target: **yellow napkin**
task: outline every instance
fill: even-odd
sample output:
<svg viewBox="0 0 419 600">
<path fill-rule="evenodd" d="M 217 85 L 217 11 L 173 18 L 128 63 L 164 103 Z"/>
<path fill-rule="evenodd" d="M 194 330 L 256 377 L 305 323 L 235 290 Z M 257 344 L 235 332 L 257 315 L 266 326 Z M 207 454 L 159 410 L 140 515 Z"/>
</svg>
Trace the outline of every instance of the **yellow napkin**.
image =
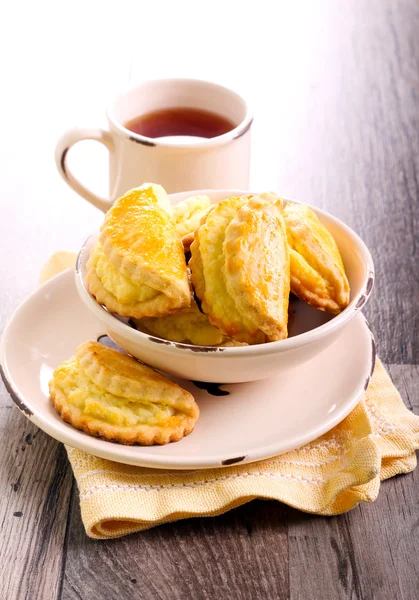
<svg viewBox="0 0 419 600">
<path fill-rule="evenodd" d="M 217 515 L 257 498 L 278 500 L 303 511 L 325 515 L 335 515 L 349 510 L 361 502 L 371 502 L 377 497 L 381 481 L 398 474 L 412 471 L 416 466 L 415 450 L 419 448 L 419 418 L 407 409 L 381 363 L 377 361 L 375 371 L 366 394 L 349 416 L 327 434 L 299 449 L 265 461 L 226 468 L 200 471 L 174 471 L 151 469 L 129 466 L 97 458 L 70 447 L 66 448 L 80 492 L 81 513 L 86 532 L 90 537 L 101 539 L 117 537 L 149 528 L 167 522 L 195 516 L 210 516 Z M 53 275 L 63 255 L 59 253 L 52 261 Z M 43 280 L 49 277 L 48 262 L 43 271 Z M 69 257 L 66 253 L 64 262 L 68 265 Z"/>
</svg>

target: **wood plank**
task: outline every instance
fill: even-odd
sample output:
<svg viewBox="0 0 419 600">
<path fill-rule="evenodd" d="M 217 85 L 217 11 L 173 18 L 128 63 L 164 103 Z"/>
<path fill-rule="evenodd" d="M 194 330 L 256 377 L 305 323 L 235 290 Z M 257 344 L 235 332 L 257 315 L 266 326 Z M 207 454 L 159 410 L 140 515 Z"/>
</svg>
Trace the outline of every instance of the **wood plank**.
<svg viewBox="0 0 419 600">
<path fill-rule="evenodd" d="M 55 168 L 53 153 L 55 141 L 68 124 L 54 116 L 53 106 L 59 103 L 58 96 L 68 94 L 60 108 L 70 119 L 72 99 L 68 89 L 75 84 L 73 79 L 56 95 L 61 85 L 55 77 L 51 78 L 51 35 L 56 28 L 42 29 L 41 24 L 37 36 L 44 41 L 31 54 L 33 59 L 45 67 L 38 70 L 38 88 L 45 90 L 40 94 L 32 94 L 32 112 L 38 116 L 31 135 L 36 142 L 28 151 L 23 178 L 21 160 L 23 144 L 21 135 L 16 136 L 13 130 L 24 105 L 19 104 L 27 94 L 20 92 L 16 72 L 26 73 L 20 79 L 27 87 L 31 69 L 18 67 L 18 49 L 14 47 L 8 65 L 11 80 L 16 81 L 13 109 L 2 111 L 9 116 L 2 120 L 3 143 L 0 148 L 2 194 L 1 198 L 0 241 L 2 256 L 0 263 L 0 334 L 16 307 L 36 288 L 40 269 L 54 251 L 64 249 L 77 250 L 89 234 L 97 228 L 102 219 L 101 213 L 76 196 L 60 179 Z M 13 405 L 0 379 L 0 597 L 5 600 L 37 599 L 54 600 L 60 597 L 68 514 L 73 480 L 64 448 L 29 422 Z M 30 37 L 25 35 L 20 48 L 34 47 Z M 17 14 L 9 16 L 9 23 L 16 22 Z M 45 96 L 49 96 L 48 108 L 44 111 Z M 106 185 L 106 176 L 101 174 Z"/>
<path fill-rule="evenodd" d="M 328 518 L 311 516 L 290 510 L 288 519 L 290 574 L 290 600 L 311 598 L 340 599 L 340 598 L 369 600 L 402 598 L 406 600 L 417 600 L 419 587 L 419 553 L 418 518 L 419 474 L 416 469 L 413 473 L 398 476 L 383 483 L 377 500 L 371 504 L 364 504 L 341 516 Z M 389 371 L 407 406 L 419 415 L 419 390 L 418 385 L 419 369 L 417 365 L 391 365 Z"/>
<path fill-rule="evenodd" d="M 197 599 L 236 598 L 251 600 L 270 598 L 288 599 L 288 559 L 287 528 L 285 520 L 287 508 L 272 502 L 255 501 L 219 517 L 213 518 L 188 520 L 166 525 L 121 539 L 108 541 L 94 541 L 86 538 L 78 507 L 74 510 L 70 533 L 62 600 L 88 600 L 99 597 L 106 598 L 154 600 L 173 598 L 181 600 L 189 598 Z"/>
<path fill-rule="evenodd" d="M 32 424 L 15 408 L 1 382 L 0 387 L 0 490 L 0 554 L 2 561 L 0 572 L 0 594 L 3 599 L 40 598 L 44 600 L 54 600 L 59 598 L 64 557 L 64 543 L 67 526 L 67 519 L 72 483 L 72 477 L 63 446 L 45 434 Z"/>
<path fill-rule="evenodd" d="M 381 357 L 388 363 L 416 363 L 419 355 L 419 317 L 417 307 L 419 295 L 418 261 L 419 203 L 419 112 L 418 108 L 419 80 L 419 4 L 414 0 L 380 0 L 337 2 L 332 0 L 320 3 L 319 34 L 303 75 L 295 74 L 275 103 L 279 114 L 275 115 L 268 103 L 266 111 L 258 113 L 255 123 L 255 138 L 260 145 L 253 150 L 258 169 L 254 187 L 270 186 L 286 197 L 297 198 L 325 208 L 354 228 L 363 238 L 371 250 L 376 269 L 376 286 L 366 312 L 375 332 Z M 276 176 L 272 176 L 264 164 L 275 170 Z M 298 76 L 305 77 L 304 85 L 299 82 Z"/>
</svg>

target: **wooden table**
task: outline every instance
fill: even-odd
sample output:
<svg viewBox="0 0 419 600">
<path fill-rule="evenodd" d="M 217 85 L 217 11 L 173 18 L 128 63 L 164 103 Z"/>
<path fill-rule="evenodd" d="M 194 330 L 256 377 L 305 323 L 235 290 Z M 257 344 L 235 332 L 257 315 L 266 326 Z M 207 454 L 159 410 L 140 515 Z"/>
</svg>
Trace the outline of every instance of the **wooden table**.
<svg viewBox="0 0 419 600">
<path fill-rule="evenodd" d="M 125 9 L 116 15 L 101 4 L 74 2 L 65 12 L 61 5 L 9 3 L 0 41 L 8 90 L 1 98 L 0 324 L 5 325 L 13 310 L 36 285 L 40 267 L 55 249 L 76 249 L 101 220 L 101 214 L 78 198 L 57 176 L 53 162 L 54 142 L 63 128 L 74 123 L 91 124 L 101 111 L 109 69 L 121 75 L 128 50 L 134 58 L 130 68 L 138 78 L 154 75 L 195 75 L 241 85 L 252 96 L 256 110 L 252 184 L 325 207 L 359 232 L 372 251 L 376 267 L 376 288 L 366 311 L 378 341 L 379 352 L 408 407 L 419 413 L 419 249 L 419 6 L 415 0 L 359 0 L 255 4 L 249 10 L 214 1 L 200 18 L 198 4 L 175 3 L 159 16 L 159 7 Z M 114 541 L 94 541 L 86 537 L 80 517 L 77 491 L 63 447 L 35 427 L 15 409 L 3 386 L 0 391 L 0 596 L 6 600 L 29 598 L 48 600 L 195 598 L 388 599 L 417 599 L 419 595 L 419 476 L 417 471 L 383 483 L 377 501 L 335 518 L 309 516 L 278 503 L 256 501 L 216 518 L 187 520 Z M 88 148 L 86 161 L 79 158 L 78 169 L 104 187 L 103 159 Z M 137 23 L 135 43 L 126 49 L 127 29 Z M 150 23 L 159 23 L 159 39 Z"/>
</svg>

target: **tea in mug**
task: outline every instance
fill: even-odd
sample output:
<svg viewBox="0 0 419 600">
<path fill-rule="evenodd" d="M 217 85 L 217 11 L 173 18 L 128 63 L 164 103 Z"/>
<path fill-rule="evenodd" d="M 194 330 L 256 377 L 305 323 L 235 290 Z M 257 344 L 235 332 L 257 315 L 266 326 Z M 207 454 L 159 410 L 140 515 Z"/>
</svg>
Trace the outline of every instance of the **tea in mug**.
<svg viewBox="0 0 419 600">
<path fill-rule="evenodd" d="M 146 137 L 153 138 L 176 137 L 176 136 L 202 138 L 213 138 L 227 133 L 236 127 L 236 124 L 225 117 L 213 112 L 208 111 L 195 108 L 183 107 L 176 107 L 157 110 L 143 114 L 125 123 L 125 127 L 132 132 Z"/>
</svg>

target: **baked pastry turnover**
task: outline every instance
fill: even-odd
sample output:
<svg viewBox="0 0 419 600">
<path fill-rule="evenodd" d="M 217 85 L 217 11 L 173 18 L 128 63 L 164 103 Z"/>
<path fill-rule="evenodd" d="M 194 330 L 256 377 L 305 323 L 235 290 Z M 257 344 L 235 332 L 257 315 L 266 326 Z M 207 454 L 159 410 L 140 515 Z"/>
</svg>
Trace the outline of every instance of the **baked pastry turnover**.
<svg viewBox="0 0 419 600">
<path fill-rule="evenodd" d="M 180 343 L 204 346 L 233 346 L 248 345 L 243 342 L 238 342 L 229 337 L 222 334 L 220 330 L 211 324 L 207 316 L 200 311 L 195 301 L 196 300 L 192 300 L 191 306 L 184 309 L 175 314 L 160 318 L 155 318 L 133 319 L 132 321 L 137 329 L 150 333 L 163 339 L 169 340 Z"/>
<path fill-rule="evenodd" d="M 135 326 L 140 329 L 145 328 L 152 334 L 165 339 L 177 342 L 197 345 L 208 346 L 218 345 L 222 344 L 224 337 L 220 331 L 211 324 L 207 316 L 200 312 L 195 301 L 192 300 L 191 306 L 184 309 L 175 314 L 160 318 L 152 318 L 134 319 Z"/>
<path fill-rule="evenodd" d="M 287 328 L 290 279 L 289 254 L 283 212 L 282 201 L 273 193 L 230 198 L 219 203 L 204 217 L 195 233 L 195 239 L 191 246 L 192 259 L 189 263 L 195 292 L 201 303 L 202 310 L 207 314 L 211 323 L 235 340 L 252 344 L 287 338 Z"/>
<path fill-rule="evenodd" d="M 320 221 L 314 211 L 304 204 L 287 203 L 284 209 L 288 240 L 290 248 L 291 286 L 291 291 L 302 300 L 320 310 L 336 314 L 342 311 L 349 304 L 350 294 L 349 284 L 338 248 L 332 235 Z"/>
<path fill-rule="evenodd" d="M 288 336 L 289 302 L 290 291 L 307 303 L 318 309 L 337 314 L 349 305 L 350 291 L 342 260 L 334 238 L 308 206 L 289 202 L 284 207 L 280 198 L 273 192 L 229 198 L 214 206 L 206 195 L 190 197 L 172 207 L 169 197 L 161 186 L 149 183 L 129 191 L 113 205 L 106 215 L 99 239 L 90 254 L 86 269 L 86 280 L 90 293 L 111 312 L 132 319 L 138 330 L 175 342 L 204 346 L 227 346 L 257 344 L 284 339 Z"/>
<path fill-rule="evenodd" d="M 201 195 L 188 198 L 173 207 L 173 213 L 175 220 L 177 233 L 182 239 L 185 250 L 188 250 L 194 238 L 194 233 L 200 224 L 202 218 L 208 211 L 211 205 L 210 199 L 207 196 Z"/>
<path fill-rule="evenodd" d="M 86 277 L 90 293 L 110 311 L 125 317 L 149 317 L 164 316 L 190 305 L 191 298 L 182 243 L 177 235 L 174 217 L 172 216 L 170 202 L 164 189 L 151 183 L 129 191 L 115 203 L 106 215 L 99 239 L 88 260 Z"/>
<path fill-rule="evenodd" d="M 191 394 L 152 369 L 130 357 L 93 341 L 88 341 L 78 347 L 76 356 L 62 363 L 54 372 L 49 385 L 51 401 L 63 420 L 93 436 L 124 444 L 154 445 L 177 441 L 191 432 L 199 416 L 199 409 Z"/>
</svg>

